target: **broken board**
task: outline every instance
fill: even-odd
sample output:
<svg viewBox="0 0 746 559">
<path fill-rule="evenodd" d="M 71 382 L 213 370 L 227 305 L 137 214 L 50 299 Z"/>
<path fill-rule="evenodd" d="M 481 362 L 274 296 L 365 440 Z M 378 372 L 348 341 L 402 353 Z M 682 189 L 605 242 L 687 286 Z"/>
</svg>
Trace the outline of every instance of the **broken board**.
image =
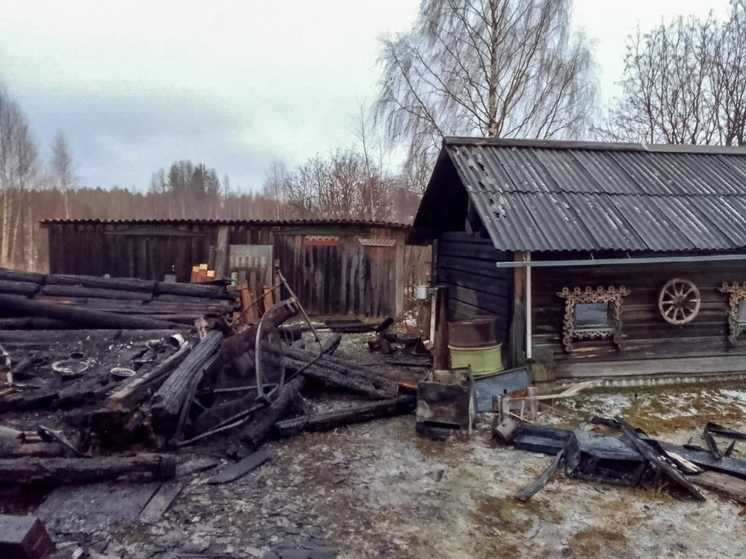
<svg viewBox="0 0 746 559">
<path fill-rule="evenodd" d="M 140 521 L 151 524 L 157 522 L 168 509 L 183 488 L 183 484 L 177 483 L 163 483 L 147 504 L 142 510 L 139 516 Z"/>
<path fill-rule="evenodd" d="M 706 489 L 714 491 L 723 495 L 741 504 L 746 505 L 746 481 L 723 474 L 714 472 L 705 472 L 697 476 L 690 478 L 692 483 Z"/>
<path fill-rule="evenodd" d="M 265 462 L 269 460 L 271 456 L 268 452 L 263 451 L 259 451 L 251 454 L 239 462 L 228 466 L 216 475 L 208 480 L 208 484 L 223 484 L 231 482 L 241 478 L 260 466 Z"/>
</svg>

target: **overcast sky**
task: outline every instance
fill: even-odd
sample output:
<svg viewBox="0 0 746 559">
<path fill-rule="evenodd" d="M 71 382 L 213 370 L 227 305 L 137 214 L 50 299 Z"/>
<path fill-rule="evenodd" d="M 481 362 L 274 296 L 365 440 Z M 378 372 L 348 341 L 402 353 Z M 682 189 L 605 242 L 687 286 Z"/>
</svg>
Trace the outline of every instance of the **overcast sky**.
<svg viewBox="0 0 746 559">
<path fill-rule="evenodd" d="M 420 0 L 201 0 L 105 0 L 0 0 L 0 80 L 22 107 L 45 154 L 56 129 L 64 131 L 74 151 L 81 185 L 146 188 L 152 172 L 179 159 L 198 161 L 230 175 L 232 183 L 246 189 L 259 189 L 271 161 L 281 159 L 293 167 L 311 156 L 354 144 L 359 105 L 375 98 L 378 77 L 378 37 L 406 30 L 413 23 Z M 711 8 L 719 15 L 724 14 L 728 0 L 575 0 L 574 21 L 594 42 L 603 98 L 612 98 L 623 67 L 624 38 L 639 25 L 644 30 L 679 13 L 705 16 Z"/>
</svg>

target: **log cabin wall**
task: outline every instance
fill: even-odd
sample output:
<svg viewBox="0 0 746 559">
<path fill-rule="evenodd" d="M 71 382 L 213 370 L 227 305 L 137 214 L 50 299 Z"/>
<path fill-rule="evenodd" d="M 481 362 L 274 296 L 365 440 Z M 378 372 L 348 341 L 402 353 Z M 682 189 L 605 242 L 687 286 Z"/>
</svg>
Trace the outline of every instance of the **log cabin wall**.
<svg viewBox="0 0 746 559">
<path fill-rule="evenodd" d="M 496 316 L 501 340 L 505 345 L 508 339 L 513 300 L 513 270 L 496 268 L 496 262 L 512 258 L 512 254 L 498 251 L 489 239 L 483 238 L 463 232 L 442 232 L 438 238 L 436 261 L 436 284 L 446 286 L 448 290 L 448 321 L 461 320 L 481 316 Z"/>
<path fill-rule="evenodd" d="M 160 280 L 167 274 L 175 273 L 178 281 L 189 282 L 192 265 L 214 262 L 220 227 L 229 227 L 228 240 L 230 245 L 272 245 L 275 259 L 279 260 L 284 275 L 308 312 L 317 315 L 347 315 L 377 317 L 400 314 L 404 304 L 404 258 L 407 227 L 394 224 L 287 222 L 283 223 L 219 222 L 112 222 L 53 221 L 45 223 L 49 237 L 49 272 L 55 274 L 105 275 Z M 328 243 L 318 242 L 318 237 L 327 237 Z"/>
<path fill-rule="evenodd" d="M 533 268 L 533 324 L 532 331 L 533 351 L 535 359 L 553 361 L 557 378 L 576 377 L 631 376 L 671 373 L 699 373 L 741 371 L 746 360 L 746 336 L 732 348 L 728 340 L 728 295 L 717 290 L 723 282 L 746 282 L 746 262 L 721 262 L 583 267 Z M 565 351 L 562 342 L 565 301 L 556 294 L 564 287 L 596 287 L 625 286 L 631 293 L 623 299 L 622 310 L 623 347 L 619 349 L 608 339 L 574 340 L 572 354 Z M 687 324 L 673 325 L 663 319 L 658 309 L 658 293 L 665 283 L 674 278 L 687 279 L 696 285 L 701 295 L 701 307 L 695 318 Z M 561 259 L 589 258 L 588 254 L 562 253 Z M 625 255 L 594 255 L 598 258 L 621 257 Z M 541 255 L 533 254 L 534 260 L 541 259 Z"/>
</svg>

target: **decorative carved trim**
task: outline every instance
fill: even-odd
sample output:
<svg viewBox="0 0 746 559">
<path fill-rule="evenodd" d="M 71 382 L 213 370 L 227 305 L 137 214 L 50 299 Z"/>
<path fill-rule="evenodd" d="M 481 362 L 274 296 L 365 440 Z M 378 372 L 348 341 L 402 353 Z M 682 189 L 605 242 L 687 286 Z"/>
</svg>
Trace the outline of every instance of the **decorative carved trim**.
<svg viewBox="0 0 746 559">
<path fill-rule="evenodd" d="M 379 247 L 393 247 L 397 244 L 395 239 L 386 239 L 364 238 L 358 238 L 359 243 L 364 246 Z"/>
<path fill-rule="evenodd" d="M 729 333 L 728 339 L 731 345 L 735 345 L 739 336 L 746 325 L 739 321 L 739 312 L 740 302 L 746 301 L 746 283 L 742 284 L 734 283 L 733 284 L 723 283 L 719 289 L 720 292 L 729 293 L 729 309 L 728 313 Z"/>
<path fill-rule="evenodd" d="M 565 300 L 565 309 L 563 325 L 563 345 L 567 353 L 573 353 L 573 339 L 600 339 L 611 338 L 617 347 L 621 349 L 623 344 L 622 333 L 622 299 L 631 293 L 626 287 L 622 286 L 618 288 L 611 286 L 607 288 L 599 287 L 595 289 L 588 287 L 584 289 L 577 287 L 571 290 L 567 287 L 563 288 L 557 295 Z M 607 305 L 610 311 L 612 324 L 610 328 L 599 328 L 575 330 L 575 312 L 577 304 L 593 304 L 595 303 L 603 303 Z"/>
<path fill-rule="evenodd" d="M 305 235 L 305 246 L 337 246 L 339 243 L 339 236 L 323 235 Z"/>
</svg>

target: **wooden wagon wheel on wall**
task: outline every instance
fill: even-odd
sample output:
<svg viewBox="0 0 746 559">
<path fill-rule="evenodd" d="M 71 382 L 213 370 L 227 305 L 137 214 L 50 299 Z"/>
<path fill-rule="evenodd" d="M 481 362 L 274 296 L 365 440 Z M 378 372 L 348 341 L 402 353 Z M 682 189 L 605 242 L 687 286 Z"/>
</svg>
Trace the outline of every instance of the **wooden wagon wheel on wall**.
<svg viewBox="0 0 746 559">
<path fill-rule="evenodd" d="M 659 310 L 663 318 L 668 322 L 675 325 L 680 325 L 685 324 L 693 320 L 697 315 L 700 309 L 701 303 L 701 298 L 699 290 L 693 282 L 685 279 L 675 278 L 666 283 L 659 292 L 658 303 Z"/>
</svg>

